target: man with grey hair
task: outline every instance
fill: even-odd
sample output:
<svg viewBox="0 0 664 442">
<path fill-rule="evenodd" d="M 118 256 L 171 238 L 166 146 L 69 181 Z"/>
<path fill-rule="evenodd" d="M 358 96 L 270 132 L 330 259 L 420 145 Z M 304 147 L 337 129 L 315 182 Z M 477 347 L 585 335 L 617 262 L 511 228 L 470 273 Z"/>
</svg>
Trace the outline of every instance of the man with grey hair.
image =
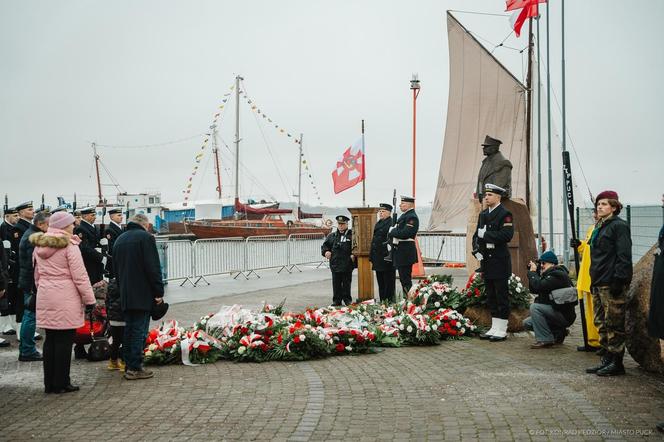
<svg viewBox="0 0 664 442">
<path fill-rule="evenodd" d="M 121 307 L 124 314 L 125 328 L 123 344 L 124 360 L 126 365 L 124 377 L 128 380 L 145 379 L 153 377 L 154 373 L 143 368 L 143 351 L 150 320 L 150 314 L 154 305 L 163 304 L 164 289 L 156 243 L 154 236 L 148 233 L 149 221 L 145 215 L 138 214 L 129 219 L 125 232 L 120 235 L 115 242 L 112 253 L 114 260 L 113 268 L 117 281 L 120 297 Z"/>
<path fill-rule="evenodd" d="M 30 303 L 31 298 L 36 295 L 37 291 L 35 286 L 34 273 L 34 269 L 32 257 L 34 249 L 34 244 L 29 239 L 31 235 L 41 232 L 46 233 L 49 226 L 49 220 L 51 215 L 47 210 L 42 210 L 35 214 L 31 224 L 21 238 L 19 246 L 19 275 L 18 282 L 19 296 L 22 296 L 24 301 L 24 308 L 22 321 L 20 331 L 20 343 L 18 360 L 23 362 L 40 361 L 43 359 L 36 347 L 35 340 L 39 335 L 35 334 L 36 330 L 36 316 L 35 311 L 36 299 Z"/>
</svg>

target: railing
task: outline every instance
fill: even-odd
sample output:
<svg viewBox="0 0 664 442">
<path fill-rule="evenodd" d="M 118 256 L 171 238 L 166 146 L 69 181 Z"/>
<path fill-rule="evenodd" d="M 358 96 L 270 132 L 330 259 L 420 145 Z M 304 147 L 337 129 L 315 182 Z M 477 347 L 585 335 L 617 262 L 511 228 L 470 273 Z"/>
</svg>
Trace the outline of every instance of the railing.
<svg viewBox="0 0 664 442">
<path fill-rule="evenodd" d="M 270 236 L 261 236 L 247 237 L 246 242 L 245 266 L 243 274 L 246 279 L 253 274 L 260 278 L 260 276 L 254 270 L 258 270 L 272 268 L 279 268 L 278 273 L 287 268 L 289 264 L 288 259 L 289 255 L 288 250 L 288 244 L 289 240 L 287 235 L 272 235 Z"/>
<path fill-rule="evenodd" d="M 448 262 L 457 263 L 462 263 L 466 261 L 466 233 L 450 233 L 430 231 L 418 232 L 417 237 L 424 265 L 441 264 Z"/>
<path fill-rule="evenodd" d="M 243 274 L 246 267 L 246 254 L 245 239 L 240 237 L 235 238 L 203 239 L 194 242 L 193 252 L 194 254 L 194 273 L 197 279 L 194 283 L 196 285 L 202 280 L 209 284 L 205 278 L 207 276 L 229 273 Z"/>
<path fill-rule="evenodd" d="M 174 240 L 172 241 L 157 241 L 157 246 L 162 268 L 163 279 L 169 281 L 182 280 L 180 287 L 188 282 L 195 286 L 196 284 L 192 280 L 195 276 L 195 270 L 193 254 L 193 242 L 186 240 Z"/>
<path fill-rule="evenodd" d="M 325 235 L 321 233 L 308 233 L 306 234 L 293 234 L 289 236 L 288 251 L 288 265 L 287 270 L 292 273 L 293 269 L 302 270 L 297 266 L 308 264 L 317 264 L 317 268 L 325 264 L 325 262 L 322 258 L 321 249 L 321 245 L 325 238 Z"/>
</svg>

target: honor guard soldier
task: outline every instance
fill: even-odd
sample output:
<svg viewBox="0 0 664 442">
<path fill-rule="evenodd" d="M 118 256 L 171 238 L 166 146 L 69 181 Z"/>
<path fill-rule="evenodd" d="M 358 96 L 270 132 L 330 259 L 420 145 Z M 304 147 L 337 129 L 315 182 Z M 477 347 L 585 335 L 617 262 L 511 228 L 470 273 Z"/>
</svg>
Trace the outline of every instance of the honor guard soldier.
<svg viewBox="0 0 664 442">
<path fill-rule="evenodd" d="M 487 182 L 483 194 L 487 209 L 480 212 L 476 231 L 473 237 L 473 254 L 480 263 L 480 270 L 484 279 L 487 298 L 487 304 L 492 314 L 492 325 L 490 330 L 480 335 L 480 339 L 487 339 L 493 342 L 505 340 L 507 335 L 507 327 L 510 309 L 508 281 L 512 273 L 511 260 L 508 245 L 514 234 L 512 214 L 501 204 L 501 198 L 506 196 L 506 189 Z"/>
<path fill-rule="evenodd" d="M 0 331 L 5 335 L 12 335 L 16 334 L 15 313 L 15 306 L 17 291 L 16 285 L 18 274 L 14 275 L 13 272 L 18 270 L 16 262 L 18 259 L 18 246 L 20 239 L 20 233 L 15 227 L 18 221 L 18 214 L 15 207 L 7 208 L 4 213 L 4 221 L 0 228 L 0 240 L 9 242 L 10 247 L 5 250 L 6 268 L 5 282 L 6 286 L 4 296 L 6 300 L 0 313 Z"/>
<path fill-rule="evenodd" d="M 355 266 L 354 257 L 352 254 L 352 232 L 348 227 L 349 218 L 343 215 L 336 216 L 338 229 L 327 236 L 321 248 L 322 255 L 328 260 L 332 274 L 333 292 L 333 306 L 342 306 L 342 302 L 349 306 L 352 302 L 351 291 L 352 273 Z"/>
<path fill-rule="evenodd" d="M 387 237 L 391 240 L 394 249 L 392 257 L 393 261 L 393 267 L 399 272 L 399 279 L 404 292 L 404 298 L 412 286 L 412 267 L 418 260 L 417 250 L 415 242 L 415 238 L 419 228 L 419 219 L 414 209 L 415 199 L 409 196 L 401 196 L 401 201 L 399 207 L 402 213 L 396 222 L 395 226 L 391 227 Z"/>
<path fill-rule="evenodd" d="M 378 220 L 374 227 L 373 235 L 371 245 L 369 259 L 372 264 L 372 268 L 376 273 L 379 291 L 379 297 L 381 302 L 387 301 L 391 302 L 395 302 L 395 272 L 387 246 L 388 242 L 388 233 L 392 225 L 391 213 L 393 208 L 390 204 L 384 203 L 380 203 L 378 214 Z"/>
<path fill-rule="evenodd" d="M 108 246 L 106 267 L 105 269 L 107 274 L 111 277 L 115 277 L 113 272 L 112 259 L 113 247 L 116 240 L 123 232 L 121 225 L 123 213 L 121 208 L 113 208 L 108 211 L 109 215 L 111 221 L 104 231 L 104 236 L 108 241 Z"/>
<path fill-rule="evenodd" d="M 78 235 L 81 239 L 80 248 L 84 264 L 90 280 L 91 284 L 95 284 L 103 279 L 103 256 L 101 252 L 96 249 L 100 248 L 98 231 L 94 224 L 96 217 L 95 207 L 88 207 L 80 210 L 82 219 L 80 223 L 74 230 L 74 234 Z"/>
</svg>

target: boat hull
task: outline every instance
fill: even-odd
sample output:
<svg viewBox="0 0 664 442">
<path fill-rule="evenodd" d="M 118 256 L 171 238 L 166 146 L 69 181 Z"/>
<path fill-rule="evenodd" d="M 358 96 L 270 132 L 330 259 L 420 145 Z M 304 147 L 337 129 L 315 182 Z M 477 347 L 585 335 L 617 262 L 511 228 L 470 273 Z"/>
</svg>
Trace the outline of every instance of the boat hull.
<svg viewBox="0 0 664 442">
<path fill-rule="evenodd" d="M 187 231 L 194 234 L 199 239 L 240 237 L 244 238 L 258 236 L 286 235 L 301 234 L 321 234 L 326 235 L 330 233 L 331 229 L 323 227 L 299 225 L 263 226 L 255 225 L 259 223 L 247 223 L 246 225 L 226 224 L 222 222 L 204 224 L 202 223 L 195 222 L 187 224 Z"/>
</svg>

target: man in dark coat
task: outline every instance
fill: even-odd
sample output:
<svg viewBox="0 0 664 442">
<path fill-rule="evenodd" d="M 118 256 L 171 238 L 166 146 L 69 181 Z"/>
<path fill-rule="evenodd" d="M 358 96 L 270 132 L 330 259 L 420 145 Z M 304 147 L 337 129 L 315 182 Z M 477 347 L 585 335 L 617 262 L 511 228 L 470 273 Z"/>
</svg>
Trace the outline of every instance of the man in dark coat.
<svg viewBox="0 0 664 442">
<path fill-rule="evenodd" d="M 8 268 L 8 260 L 7 255 L 8 251 L 5 249 L 4 244 L 0 240 L 0 300 L 2 300 L 6 294 L 7 284 L 9 279 Z M 0 347 L 9 347 L 10 343 L 4 339 L 0 337 Z M 2 316 L 3 321 L 7 319 L 7 316 Z"/>
<path fill-rule="evenodd" d="M 476 232 L 473 237 L 473 254 L 480 263 L 480 270 L 484 279 L 487 298 L 487 304 L 492 314 L 492 326 L 490 330 L 480 336 L 481 339 L 487 339 L 493 342 L 505 340 L 507 335 L 507 327 L 510 309 L 508 281 L 512 273 L 511 260 L 508 245 L 512 238 L 514 233 L 512 214 L 501 203 L 501 198 L 506 195 L 506 190 L 489 182 L 484 189 L 484 202 L 487 208 L 479 213 Z"/>
<path fill-rule="evenodd" d="M 388 233 L 388 237 L 394 248 L 392 256 L 393 262 L 393 267 L 399 272 L 399 278 L 403 291 L 404 298 L 412 286 L 412 266 L 418 261 L 417 248 L 415 242 L 415 238 L 419 228 L 419 219 L 414 209 L 415 205 L 415 198 L 408 196 L 402 196 L 399 207 L 402 213 Z"/>
<path fill-rule="evenodd" d="M 125 323 L 125 330 L 123 342 L 123 353 L 126 366 L 125 371 L 125 378 L 129 380 L 144 379 L 152 377 L 154 373 L 143 368 L 143 351 L 150 320 L 150 313 L 154 304 L 159 304 L 163 303 L 164 289 L 156 243 L 154 236 L 147 232 L 149 221 L 145 215 L 137 214 L 129 220 L 126 231 L 115 242 L 113 250 L 114 266 Z"/>
<path fill-rule="evenodd" d="M 605 376 L 625 375 L 623 360 L 625 348 L 625 320 L 627 297 L 627 291 L 631 282 L 633 273 L 631 236 L 629 224 L 618 216 L 622 208 L 616 192 L 608 190 L 602 192 L 597 196 L 595 204 L 598 220 L 589 242 L 591 249 L 591 261 L 590 272 L 595 324 L 598 330 L 603 354 L 600 365 L 589 368 L 585 372 Z"/>
<path fill-rule="evenodd" d="M 352 277 L 352 273 L 355 266 L 354 256 L 352 254 L 352 232 L 348 227 L 349 218 L 343 215 L 336 216 L 337 224 L 337 230 L 329 234 L 321 247 L 321 253 L 328 260 L 332 274 L 333 292 L 333 306 L 342 306 L 342 302 L 349 306 L 352 302 L 351 289 Z"/>
<path fill-rule="evenodd" d="M 387 261 L 389 253 L 387 246 L 388 237 L 388 233 L 392 224 L 391 214 L 393 207 L 389 204 L 381 202 L 378 214 L 379 219 L 374 227 L 373 235 L 371 245 L 369 259 L 372 264 L 372 268 L 376 273 L 379 291 L 379 298 L 382 303 L 384 301 L 395 302 L 395 271 L 391 261 Z"/>
<path fill-rule="evenodd" d="M 12 273 L 16 284 L 16 296 L 15 309 L 16 321 L 19 325 L 22 321 L 24 311 L 24 297 L 21 291 L 18 287 L 18 282 L 20 273 L 21 263 L 19 256 L 19 246 L 22 238 L 26 232 L 30 229 L 35 213 L 32 201 L 17 204 L 16 208 L 19 218 L 14 227 L 18 233 L 18 237 L 16 239 L 15 254 L 16 254 L 15 268 Z M 16 331 L 20 338 L 20 324 Z"/>
<path fill-rule="evenodd" d="M 19 246 L 19 258 L 20 266 L 18 283 L 19 295 L 23 297 L 24 303 L 24 312 L 20 332 L 19 361 L 26 362 L 43 360 L 42 356 L 37 349 L 35 343 L 36 333 L 36 318 L 35 305 L 29 305 L 29 301 L 32 295 L 36 296 L 36 289 L 34 277 L 33 255 L 34 245 L 29 239 L 31 235 L 41 232 L 46 233 L 48 229 L 49 223 L 50 213 L 46 211 L 40 211 L 33 217 L 33 222 L 28 229 L 22 236 Z"/>
<path fill-rule="evenodd" d="M 98 231 L 94 223 L 96 218 L 95 207 L 89 207 L 80 210 L 82 219 L 79 225 L 75 228 L 74 233 L 81 238 L 81 242 L 79 246 L 86 270 L 88 274 L 91 284 L 95 284 L 103 279 L 103 256 L 101 252 L 95 249 L 100 248 Z"/>
<path fill-rule="evenodd" d="M 121 208 L 113 208 L 108 211 L 110 219 L 110 222 L 103 232 L 104 236 L 108 241 L 108 255 L 105 270 L 108 275 L 113 275 L 113 267 L 112 252 L 115 241 L 123 231 L 121 225 L 123 213 Z"/>
</svg>

